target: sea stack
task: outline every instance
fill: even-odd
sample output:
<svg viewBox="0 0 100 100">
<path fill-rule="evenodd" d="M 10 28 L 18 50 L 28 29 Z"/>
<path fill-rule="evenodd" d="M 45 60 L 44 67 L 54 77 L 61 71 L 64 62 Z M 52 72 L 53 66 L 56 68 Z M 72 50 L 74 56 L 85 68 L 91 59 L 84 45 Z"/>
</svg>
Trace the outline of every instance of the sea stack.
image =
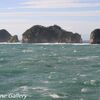
<svg viewBox="0 0 100 100">
<path fill-rule="evenodd" d="M 8 41 L 11 37 L 11 35 L 7 30 L 3 29 L 1 30 L 0 31 L 0 42 L 8 42 Z"/>
<path fill-rule="evenodd" d="M 17 35 L 13 35 L 15 36 L 12 36 L 8 42 L 12 43 L 19 42 L 18 36 Z"/>
<path fill-rule="evenodd" d="M 45 27 L 40 25 L 36 25 L 27 30 L 22 34 L 22 42 L 25 43 L 57 43 L 55 42 L 60 43 L 81 43 L 82 41 L 82 39 L 80 35 L 76 33 L 76 34 L 73 33 L 65 30 L 60 27 L 61 26 L 55 25 L 47 27 Z"/>
<path fill-rule="evenodd" d="M 90 43 L 93 44 L 100 44 L 100 29 L 95 29 L 95 30 L 91 32 L 90 39 Z"/>
</svg>

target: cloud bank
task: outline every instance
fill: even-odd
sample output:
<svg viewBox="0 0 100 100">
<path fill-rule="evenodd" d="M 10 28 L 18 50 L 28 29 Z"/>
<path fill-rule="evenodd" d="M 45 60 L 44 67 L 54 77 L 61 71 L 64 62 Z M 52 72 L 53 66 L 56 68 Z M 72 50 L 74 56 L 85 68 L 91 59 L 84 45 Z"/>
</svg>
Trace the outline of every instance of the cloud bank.
<svg viewBox="0 0 100 100">
<path fill-rule="evenodd" d="M 89 2 L 81 2 L 81 0 L 30 0 L 32 1 L 26 0 L 28 1 L 20 3 L 22 6 L 22 8 L 61 8 L 74 7 L 95 7 L 100 6 L 100 2 L 93 2 L 95 1 Z"/>
</svg>

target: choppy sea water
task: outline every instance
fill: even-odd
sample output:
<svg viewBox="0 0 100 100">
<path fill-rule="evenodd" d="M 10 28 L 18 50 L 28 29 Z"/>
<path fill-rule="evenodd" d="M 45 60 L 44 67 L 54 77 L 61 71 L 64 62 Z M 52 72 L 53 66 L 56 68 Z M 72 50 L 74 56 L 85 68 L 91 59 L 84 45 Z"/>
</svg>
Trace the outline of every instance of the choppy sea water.
<svg viewBox="0 0 100 100">
<path fill-rule="evenodd" d="M 96 45 L 82 44 L 84 45 L 78 44 L 0 44 L 0 100 L 100 100 L 100 45 Z M 7 96 L 10 94 L 20 94 L 20 97 L 16 96 L 15 99 L 13 95 L 12 97 Z M 26 95 L 27 97 L 26 98 L 22 98 L 21 95 Z M 1 95 L 6 95 L 6 97 L 1 97 Z"/>
</svg>

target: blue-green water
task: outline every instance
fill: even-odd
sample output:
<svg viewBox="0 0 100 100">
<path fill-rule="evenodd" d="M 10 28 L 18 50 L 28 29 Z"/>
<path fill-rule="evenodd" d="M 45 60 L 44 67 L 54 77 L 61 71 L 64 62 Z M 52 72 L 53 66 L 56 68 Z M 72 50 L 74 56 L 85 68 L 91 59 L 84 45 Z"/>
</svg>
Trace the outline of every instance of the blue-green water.
<svg viewBox="0 0 100 100">
<path fill-rule="evenodd" d="M 37 44 L 0 44 L 0 94 L 7 95 L 12 93 L 13 94 L 23 94 L 28 96 L 25 100 L 96 100 L 100 100 L 100 45 L 79 45 L 65 44 L 61 44 L 57 45 L 57 44 L 53 45 L 53 44 L 49 45 Z M 11 98 L 5 97 L 7 98 L 0 98 L 0 100 L 23 100 L 25 99 L 16 97 L 17 98 Z"/>
</svg>

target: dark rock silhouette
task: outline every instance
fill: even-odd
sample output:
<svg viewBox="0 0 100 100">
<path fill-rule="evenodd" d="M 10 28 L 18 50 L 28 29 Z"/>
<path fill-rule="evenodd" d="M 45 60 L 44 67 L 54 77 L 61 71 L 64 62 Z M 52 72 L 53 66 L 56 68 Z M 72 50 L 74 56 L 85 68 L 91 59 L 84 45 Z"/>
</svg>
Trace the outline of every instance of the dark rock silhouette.
<svg viewBox="0 0 100 100">
<path fill-rule="evenodd" d="M 9 32 L 4 29 L 3 29 L 1 30 L 0 31 L 0 42 L 9 42 L 7 41 L 11 38 L 11 34 Z"/>
<path fill-rule="evenodd" d="M 82 43 L 81 35 L 77 34 L 79 33 L 74 33 L 76 34 L 73 34 L 71 38 L 73 44 L 74 43 Z"/>
<path fill-rule="evenodd" d="M 100 44 L 100 29 L 95 29 L 95 30 L 91 32 L 90 39 L 90 43 L 93 44 Z"/>
<path fill-rule="evenodd" d="M 13 35 L 15 36 L 12 36 L 8 42 L 15 43 L 15 42 L 19 42 L 18 36 L 17 35 Z"/>
<path fill-rule="evenodd" d="M 32 27 L 23 33 L 22 38 L 22 42 L 25 43 L 56 43 L 54 42 L 63 43 L 81 43 L 82 41 L 81 36 L 80 35 L 76 33 L 74 34 L 71 32 L 66 31 L 60 27 L 56 25 L 48 27 L 45 27 L 40 25 L 36 25 Z"/>
</svg>

